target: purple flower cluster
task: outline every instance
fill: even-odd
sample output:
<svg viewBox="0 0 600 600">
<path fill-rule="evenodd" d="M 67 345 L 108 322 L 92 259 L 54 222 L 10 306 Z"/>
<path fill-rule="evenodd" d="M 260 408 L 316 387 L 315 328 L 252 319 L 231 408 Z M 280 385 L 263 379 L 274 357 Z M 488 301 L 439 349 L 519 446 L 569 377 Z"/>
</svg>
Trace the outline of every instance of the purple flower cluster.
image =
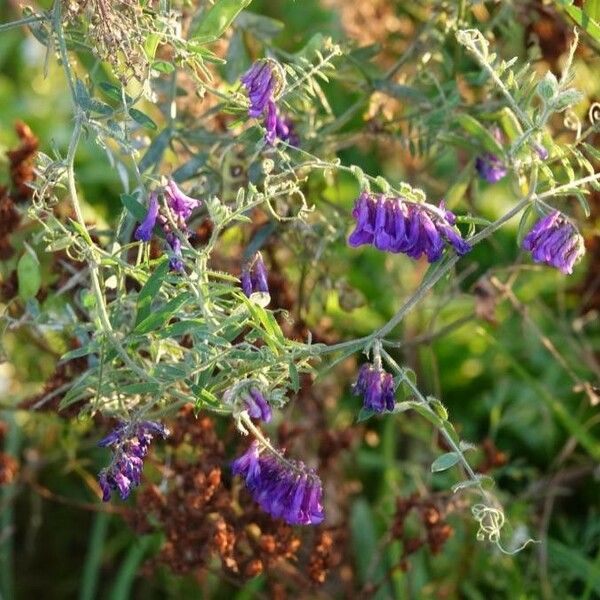
<svg viewBox="0 0 600 600">
<path fill-rule="evenodd" d="M 292 121 L 287 117 L 281 116 L 275 102 L 275 97 L 279 92 L 283 84 L 282 78 L 274 60 L 264 59 L 255 62 L 245 74 L 240 78 L 247 91 L 250 102 L 248 114 L 251 117 L 259 117 L 264 115 L 265 119 L 264 123 L 266 131 L 265 138 L 268 143 L 273 145 L 278 138 L 294 146 L 299 146 L 299 139 L 295 131 Z"/>
<path fill-rule="evenodd" d="M 246 485 L 253 498 L 265 512 L 276 518 L 280 518 L 292 525 L 315 525 L 321 523 L 324 518 L 322 502 L 322 485 L 319 477 L 314 471 L 310 470 L 300 461 L 285 461 L 273 455 L 259 452 L 258 442 L 254 441 L 246 452 L 232 463 L 232 473 L 244 477 Z"/>
<path fill-rule="evenodd" d="M 248 298 L 254 293 L 264 293 L 269 294 L 269 291 L 266 268 L 264 262 L 260 253 L 257 253 L 252 261 L 245 266 L 242 270 L 240 278 L 243 292 Z"/>
<path fill-rule="evenodd" d="M 524 249 L 531 252 L 532 257 L 535 262 L 547 264 L 556 268 L 565 274 L 571 274 L 575 263 L 585 254 L 584 240 L 573 224 L 558 211 L 553 211 L 548 215 L 538 220 L 524 239 L 522 244 Z"/>
<path fill-rule="evenodd" d="M 354 247 L 369 243 L 379 250 L 397 253 L 403 253 L 416 260 L 425 254 L 429 262 L 436 262 L 442 255 L 446 242 L 450 244 L 458 254 L 462 255 L 470 251 L 471 247 L 454 227 L 455 217 L 453 213 L 445 209 L 442 202 L 439 208 L 431 205 L 410 203 L 401 198 L 391 198 L 381 195 L 375 196 L 363 191 L 356 202 L 352 214 L 357 223 L 347 242 Z"/>
<path fill-rule="evenodd" d="M 251 387 L 247 394 L 244 395 L 244 404 L 249 416 L 255 419 L 259 419 L 265 422 L 269 422 L 272 417 L 272 411 L 269 404 L 260 390 L 255 387 Z"/>
<path fill-rule="evenodd" d="M 143 421 L 135 424 L 121 423 L 107 436 L 98 443 L 99 447 L 113 447 L 114 455 L 113 460 L 110 466 L 99 473 L 99 483 L 103 496 L 103 502 L 110 500 L 112 490 L 117 490 L 124 501 L 129 495 L 132 489 L 140 484 L 144 458 L 148 452 L 149 446 L 154 436 L 158 435 L 164 438 L 168 435 L 168 431 L 162 424 L 151 421 Z"/>
<path fill-rule="evenodd" d="M 378 412 L 390 411 L 394 409 L 395 403 L 395 394 L 393 376 L 380 367 L 370 364 L 363 364 L 360 369 L 357 380 L 353 387 L 353 392 L 356 396 L 363 395 L 363 407 L 367 410 Z"/>
<path fill-rule="evenodd" d="M 167 216 L 161 213 L 158 200 L 158 193 L 155 191 L 150 194 L 148 210 L 146 216 L 135 232 L 134 236 L 138 240 L 147 242 L 151 240 L 155 225 L 159 224 L 164 232 L 166 240 L 172 252 L 170 259 L 170 265 L 173 270 L 183 271 L 181 240 L 173 230 Z M 187 223 L 194 209 L 200 205 L 200 201 L 185 195 L 173 180 L 169 180 L 163 191 L 165 195 L 172 219 L 184 236 L 189 234 Z"/>
</svg>

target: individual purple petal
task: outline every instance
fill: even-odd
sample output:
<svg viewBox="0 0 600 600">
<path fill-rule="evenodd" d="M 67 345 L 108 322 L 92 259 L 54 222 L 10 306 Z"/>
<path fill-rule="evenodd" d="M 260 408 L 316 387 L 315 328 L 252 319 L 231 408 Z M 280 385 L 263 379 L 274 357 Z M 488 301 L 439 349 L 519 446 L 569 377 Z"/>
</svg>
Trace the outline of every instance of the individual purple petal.
<svg viewBox="0 0 600 600">
<path fill-rule="evenodd" d="M 232 471 L 234 475 L 240 475 L 244 477 L 247 485 L 252 485 L 259 480 L 261 473 L 261 467 L 259 459 L 258 442 L 254 441 L 243 455 L 236 459 L 232 464 Z"/>
<path fill-rule="evenodd" d="M 275 141 L 277 134 L 277 123 L 278 117 L 277 112 L 277 108 L 273 100 L 269 100 L 267 104 L 265 122 L 265 126 L 266 130 L 265 139 L 269 144 L 273 145 Z"/>
<path fill-rule="evenodd" d="M 150 193 L 148 209 L 146 216 L 143 221 L 136 230 L 134 235 L 135 239 L 147 242 L 151 239 L 158 215 L 159 209 L 158 196 L 156 192 Z"/>
<path fill-rule="evenodd" d="M 250 272 L 247 268 L 244 268 L 241 273 L 240 279 L 241 281 L 242 289 L 244 293 L 247 297 L 251 296 L 253 290 L 252 288 L 252 284 Z"/>
<path fill-rule="evenodd" d="M 264 396 L 257 388 L 252 387 L 245 398 L 245 402 L 248 413 L 251 418 L 260 419 L 265 422 L 269 422 L 272 417 L 272 413 L 271 408 Z"/>
</svg>

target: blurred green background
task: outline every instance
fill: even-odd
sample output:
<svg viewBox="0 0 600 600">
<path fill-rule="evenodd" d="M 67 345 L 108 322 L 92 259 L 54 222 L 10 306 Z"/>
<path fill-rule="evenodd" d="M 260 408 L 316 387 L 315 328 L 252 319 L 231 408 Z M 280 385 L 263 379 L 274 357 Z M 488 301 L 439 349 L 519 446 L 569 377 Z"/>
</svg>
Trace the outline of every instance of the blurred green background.
<svg viewBox="0 0 600 600">
<path fill-rule="evenodd" d="M 360 582 L 372 556 L 379 554 L 376 571 L 383 574 L 401 555 L 400 543 L 386 539 L 396 498 L 418 493 L 444 494 L 458 479 L 456 469 L 432 476 L 428 466 L 440 451 L 430 426 L 414 414 L 355 425 L 358 400 L 350 395 L 351 368 L 331 376 L 342 394 L 327 405 L 328 426 L 336 430 L 355 426 L 357 442 L 340 455 L 339 475 L 348 486 L 349 536 L 347 552 L 355 573 L 352 586 L 343 586 L 344 577 L 335 573 L 321 590 L 287 590 L 298 597 L 459 598 L 477 599 L 600 598 L 600 519 L 598 463 L 600 452 L 597 411 L 577 382 L 598 383 L 599 305 L 594 302 L 600 263 L 591 240 L 588 258 L 569 279 L 549 269 L 526 267 L 509 271 L 521 259 L 516 242 L 517 220 L 474 251 L 456 279 L 445 282 L 402 325 L 402 339 L 408 344 L 395 355 L 416 371 L 421 389 L 442 399 L 462 437 L 480 446 L 486 439 L 508 459 L 491 470 L 509 519 L 505 545 L 531 536 L 541 541 L 515 556 L 505 556 L 477 540 L 467 504 L 449 515 L 453 535 L 436 556 L 423 549 L 411 555 L 409 571 L 394 570 L 387 583 L 374 592 Z M 277 597 L 263 575 L 245 585 L 228 582 L 218 571 L 181 577 L 164 568 L 142 573 L 141 564 L 161 546 L 160 535 L 136 536 L 117 515 L 98 510 L 94 476 L 106 457 L 94 446 L 98 436 L 91 424 L 53 414 L 5 410 L 3 418 L 9 429 L 4 437 L 5 451 L 19 457 L 21 474 L 17 484 L 1 487 L 0 578 L 2 598 L 108 598 L 228 598 Z M 44 77 L 45 49 L 23 29 L 0 32 L 0 156 L 18 143 L 12 125 L 19 118 L 32 128 L 43 152 L 66 151 L 72 126 L 70 101 L 61 69 L 51 55 Z M 406 43 L 428 13 L 422 3 L 371 1 L 256 0 L 250 10 L 285 22 L 285 30 L 273 41 L 288 52 L 302 47 L 316 32 L 339 38 L 356 35 L 358 45 Z M 356 251 L 337 244 L 335 273 L 363 295 L 364 305 L 350 312 L 342 309 L 343 295 L 332 291 L 315 313 L 315 327 L 325 323 L 341 338 L 364 334 L 384 323 L 421 279 L 425 270 L 402 258 L 384 256 L 372 249 Z M 4 346 L 9 360 L 0 365 L 0 390 L 5 408 L 37 392 L 54 369 L 55 357 L 7 333 Z M 78 153 L 76 167 L 86 200 L 107 220 L 115 219 L 121 185 L 100 147 L 86 141 Z M 405 154 L 369 140 L 338 152 L 343 161 L 394 181 L 416 175 Z M 557 29 L 571 26 L 566 15 L 534 2 L 517 2 L 501 42 L 509 54 L 527 58 L 531 38 L 536 16 L 550 14 Z M 508 185 L 489 186 L 472 181 L 468 204 L 475 213 L 491 220 L 504 213 L 513 199 Z M 453 154 L 427 166 L 432 181 L 425 184 L 435 194 L 452 185 L 466 162 Z M 335 185 L 314 181 L 315 203 L 325 199 L 349 211 L 357 188 L 343 176 Z M 598 60 L 592 41 L 576 58 L 577 74 L 593 98 L 599 95 Z M 355 100 L 341 86 L 331 85 L 329 99 L 335 114 L 342 114 Z M 509 283 L 515 298 L 494 304 L 490 279 Z M 600 209 L 600 195 L 591 196 L 592 215 L 584 231 L 592 241 Z M 10 2 L 0 7 L 0 23 L 19 16 Z M 448 326 L 448 333 L 424 343 L 410 343 Z M 553 62 L 540 42 L 539 63 L 541 70 Z M 1 264 L 3 279 L 10 273 L 18 256 Z M 286 417 L 301 420 L 301 408 L 291 408 Z M 476 465 L 484 460 L 482 450 L 469 453 Z"/>
</svg>

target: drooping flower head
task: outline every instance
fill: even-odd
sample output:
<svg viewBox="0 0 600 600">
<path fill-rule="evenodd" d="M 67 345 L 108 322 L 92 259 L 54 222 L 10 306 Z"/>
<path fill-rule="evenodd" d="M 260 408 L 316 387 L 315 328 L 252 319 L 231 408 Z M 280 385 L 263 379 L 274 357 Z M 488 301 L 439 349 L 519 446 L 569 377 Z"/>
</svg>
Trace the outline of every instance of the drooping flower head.
<svg viewBox="0 0 600 600">
<path fill-rule="evenodd" d="M 556 268 L 565 274 L 571 274 L 575 264 L 585 253 L 584 240 L 575 227 L 567 218 L 558 211 L 554 211 L 544 217 L 539 219 L 524 239 L 522 244 L 524 249 L 531 252 L 532 257 L 535 262 L 547 264 Z"/>
<path fill-rule="evenodd" d="M 102 470 L 99 475 L 99 482 L 103 495 L 103 501 L 110 500 L 112 490 L 118 491 L 123 501 L 128 497 L 132 489 L 140 484 L 143 465 L 143 460 L 147 453 L 151 442 L 154 436 L 158 435 L 164 438 L 170 433 L 162 424 L 151 421 L 142 421 L 134 424 L 122 423 L 115 427 L 112 432 L 97 444 L 102 447 L 111 447 L 114 453 L 113 460 L 110 466 Z"/>
<path fill-rule="evenodd" d="M 401 198 L 392 198 L 381 195 L 375 196 L 363 191 L 357 200 L 352 213 L 357 225 L 347 241 L 354 247 L 369 243 L 379 250 L 397 253 L 403 253 L 417 260 L 424 254 L 429 262 L 435 262 L 441 257 L 446 243 L 450 244 L 458 254 L 463 255 L 471 249 L 470 245 L 463 240 L 458 230 L 454 228 L 455 216 L 444 207 L 443 203 L 438 207 L 424 204 L 410 203 Z"/>
<path fill-rule="evenodd" d="M 158 192 L 152 192 L 149 199 L 148 211 L 143 221 L 138 227 L 135 233 L 135 239 L 147 242 L 151 240 L 153 229 L 158 224 L 162 229 L 171 252 L 169 260 L 172 270 L 184 271 L 181 247 L 181 240 L 173 229 L 171 222 L 175 224 L 181 234 L 187 237 L 189 233 L 187 223 L 194 209 L 200 206 L 201 201 L 190 197 L 183 192 L 172 179 L 169 179 L 163 190 L 167 203 L 169 215 L 161 210 L 158 199 Z"/>
<path fill-rule="evenodd" d="M 277 63 L 271 59 L 262 59 L 255 62 L 241 78 L 241 80 L 247 91 L 250 102 L 248 114 L 251 117 L 259 117 L 264 113 L 268 106 L 269 102 L 273 102 L 283 87 L 283 78 L 281 70 Z"/>
<path fill-rule="evenodd" d="M 322 502 L 322 484 L 317 474 L 300 461 L 290 461 L 267 451 L 259 452 L 258 442 L 254 441 L 243 455 L 232 463 L 232 472 L 244 478 L 246 486 L 253 498 L 265 512 L 276 518 L 280 518 L 292 525 L 315 525 L 321 523 L 324 518 Z"/>
<path fill-rule="evenodd" d="M 260 293 L 269 294 L 269 291 L 266 268 L 264 262 L 260 253 L 257 253 L 252 261 L 246 265 L 242 270 L 240 278 L 243 290 L 245 295 L 250 298 L 253 293 Z"/>
<path fill-rule="evenodd" d="M 363 396 L 363 407 L 368 410 L 379 412 L 390 411 L 394 409 L 395 403 L 395 393 L 393 376 L 382 368 L 371 364 L 363 364 L 360 369 L 357 380 L 353 387 L 353 393 L 357 396 Z"/>
</svg>

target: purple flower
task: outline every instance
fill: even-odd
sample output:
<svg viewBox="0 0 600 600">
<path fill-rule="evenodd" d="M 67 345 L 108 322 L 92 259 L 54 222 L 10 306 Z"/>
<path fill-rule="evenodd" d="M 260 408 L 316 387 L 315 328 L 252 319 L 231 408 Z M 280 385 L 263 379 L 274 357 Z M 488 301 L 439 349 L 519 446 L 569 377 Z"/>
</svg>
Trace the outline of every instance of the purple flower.
<svg viewBox="0 0 600 600">
<path fill-rule="evenodd" d="M 149 198 L 149 202 L 147 214 L 144 220 L 135 231 L 135 239 L 147 242 L 151 239 L 153 231 L 158 215 L 159 209 L 158 196 L 156 192 L 152 192 Z"/>
<path fill-rule="evenodd" d="M 143 459 L 146 455 L 153 437 L 158 435 L 164 438 L 168 435 L 168 431 L 162 424 L 151 421 L 143 421 L 133 424 L 121 423 L 114 428 L 112 432 L 97 444 L 102 447 L 112 447 L 114 453 L 113 460 L 110 466 L 102 470 L 99 475 L 99 483 L 103 496 L 103 502 L 110 500 L 112 490 L 117 490 L 124 501 L 128 497 L 132 489 L 140 484 L 143 465 Z"/>
<path fill-rule="evenodd" d="M 233 473 L 244 477 L 246 485 L 253 498 L 265 512 L 292 525 L 320 524 L 324 518 L 322 502 L 322 485 L 319 476 L 300 461 L 292 461 L 270 454 L 259 454 L 258 444 L 255 440 L 246 452 L 233 463 L 232 468 Z"/>
<path fill-rule="evenodd" d="M 277 138 L 287 143 L 291 146 L 298 147 L 300 146 L 300 140 L 295 128 L 293 121 L 288 117 L 277 114 L 277 119 L 275 131 Z"/>
<path fill-rule="evenodd" d="M 153 230 L 157 222 L 162 229 L 172 253 L 169 260 L 172 270 L 183 271 L 184 267 L 182 259 L 181 240 L 172 230 L 172 226 L 170 221 L 174 221 L 182 233 L 187 236 L 188 232 L 187 222 L 195 208 L 199 206 L 201 201 L 187 196 L 171 178 L 163 190 L 171 216 L 171 220 L 160 210 L 157 192 L 153 192 L 150 197 L 148 212 L 144 220 L 137 229 L 134 238 L 147 242 L 151 240 Z"/>
<path fill-rule="evenodd" d="M 462 239 L 459 232 L 453 227 L 456 217 L 441 203 L 439 208 L 431 205 L 410 203 L 400 198 L 389 198 L 382 195 L 376 196 L 363 192 L 356 201 L 352 214 L 356 222 L 356 227 L 347 240 L 351 246 L 355 247 L 365 244 L 370 244 L 380 250 L 396 253 L 403 253 L 416 260 L 425 254 L 429 262 L 435 262 L 441 257 L 446 243 L 450 244 L 458 254 L 463 255 L 471 249 L 470 245 Z"/>
<path fill-rule="evenodd" d="M 353 392 L 356 396 L 363 395 L 363 407 L 368 410 L 379 412 L 390 411 L 394 409 L 395 403 L 395 396 L 394 383 L 392 375 L 381 368 L 371 364 L 365 364 L 360 368 L 357 380 L 353 387 Z"/>
<path fill-rule="evenodd" d="M 254 260 L 243 268 L 240 278 L 243 292 L 248 297 L 257 292 L 269 294 L 269 289 L 268 285 L 266 268 L 264 262 L 260 253 L 256 253 Z"/>
<path fill-rule="evenodd" d="M 245 405 L 249 415 L 251 418 L 260 419 L 265 422 L 269 422 L 272 417 L 272 413 L 271 408 L 261 391 L 254 387 L 252 387 L 244 398 Z"/>
<path fill-rule="evenodd" d="M 484 153 L 484 154 L 476 158 L 475 167 L 479 175 L 489 183 L 496 183 L 505 177 L 508 171 L 502 160 L 492 153 Z"/>
<path fill-rule="evenodd" d="M 185 224 L 191 215 L 192 211 L 200 205 L 200 201 L 185 195 L 173 180 L 170 178 L 164 190 L 167 198 L 168 205 L 176 218 L 176 220 L 182 220 Z"/>
<path fill-rule="evenodd" d="M 281 85 L 279 75 L 274 67 L 274 62 L 267 59 L 256 61 L 245 74 L 241 77 L 241 81 L 247 90 L 250 102 L 250 107 L 248 113 L 249 117 L 257 117 L 261 116 L 277 92 Z"/>
<path fill-rule="evenodd" d="M 524 239 L 522 245 L 525 250 L 530 251 L 534 261 L 538 263 L 544 263 L 556 268 L 565 274 L 571 274 L 575 263 L 585 254 L 584 240 L 575 227 L 564 215 L 555 210 L 546 216 L 538 220 Z"/>
<path fill-rule="evenodd" d="M 266 130 L 265 139 L 269 144 L 273 145 L 275 141 L 277 133 L 278 110 L 273 100 L 269 100 L 267 104 L 266 114 L 265 121 L 265 126 Z"/>
</svg>

